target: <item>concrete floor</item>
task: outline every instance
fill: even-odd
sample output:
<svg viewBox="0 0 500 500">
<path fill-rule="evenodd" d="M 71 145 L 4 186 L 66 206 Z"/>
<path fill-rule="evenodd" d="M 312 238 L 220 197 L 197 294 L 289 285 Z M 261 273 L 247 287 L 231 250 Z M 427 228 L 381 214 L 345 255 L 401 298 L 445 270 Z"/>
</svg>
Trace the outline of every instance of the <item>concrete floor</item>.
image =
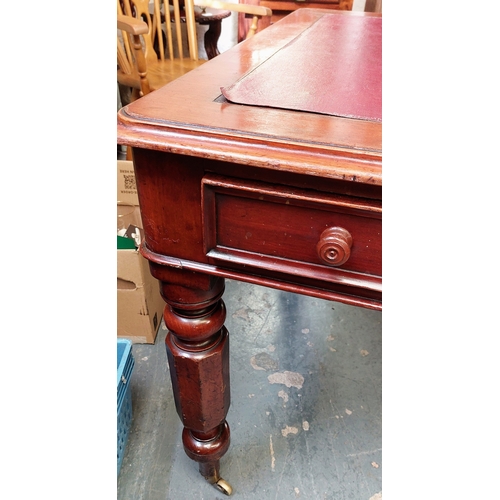
<svg viewBox="0 0 500 500">
<path fill-rule="evenodd" d="M 233 485 L 233 499 L 382 500 L 381 391 L 381 313 L 234 281 L 227 280 L 224 298 L 228 312 L 226 325 L 230 333 L 231 351 L 231 406 L 227 418 L 231 431 L 231 447 L 221 461 L 221 476 Z M 162 322 L 155 345 L 135 344 L 132 350 L 136 363 L 131 382 L 133 417 L 128 443 L 118 481 L 118 500 L 211 499 L 227 498 L 203 480 L 196 463 L 187 458 L 181 444 L 182 427 L 175 410 L 164 346 L 166 331 Z"/>
</svg>

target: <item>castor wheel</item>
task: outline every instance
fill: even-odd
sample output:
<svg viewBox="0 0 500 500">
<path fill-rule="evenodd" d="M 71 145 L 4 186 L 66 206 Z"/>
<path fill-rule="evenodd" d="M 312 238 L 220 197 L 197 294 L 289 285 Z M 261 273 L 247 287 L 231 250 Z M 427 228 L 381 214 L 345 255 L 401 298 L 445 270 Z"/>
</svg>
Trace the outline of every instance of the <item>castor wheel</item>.
<svg viewBox="0 0 500 500">
<path fill-rule="evenodd" d="M 228 496 L 232 495 L 232 488 L 230 484 L 223 479 L 219 479 L 214 485 L 219 491 Z"/>
<path fill-rule="evenodd" d="M 219 459 L 214 461 L 206 462 L 199 462 L 199 469 L 200 473 L 205 479 L 208 483 L 212 485 L 218 490 L 225 495 L 230 496 L 233 491 L 232 486 L 228 482 L 221 478 L 220 474 Z"/>
</svg>

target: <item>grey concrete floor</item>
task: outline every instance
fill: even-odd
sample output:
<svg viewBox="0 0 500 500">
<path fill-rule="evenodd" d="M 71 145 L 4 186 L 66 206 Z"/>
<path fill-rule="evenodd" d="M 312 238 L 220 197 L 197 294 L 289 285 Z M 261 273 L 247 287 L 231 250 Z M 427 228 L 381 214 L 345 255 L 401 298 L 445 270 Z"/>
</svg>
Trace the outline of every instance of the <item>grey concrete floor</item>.
<svg viewBox="0 0 500 500">
<path fill-rule="evenodd" d="M 230 333 L 231 406 L 227 418 L 231 431 L 231 447 L 221 461 L 221 476 L 233 485 L 233 499 L 381 500 L 382 496 L 382 432 L 381 363 L 382 341 L 380 312 L 227 280 L 224 298 L 228 312 L 226 325 Z M 181 442 L 182 425 L 176 413 L 168 371 L 164 342 L 166 331 L 162 322 L 155 345 L 135 344 L 132 350 L 136 363 L 131 382 L 133 417 L 128 443 L 118 481 L 118 500 L 211 499 L 228 498 L 206 483 L 198 471 L 198 466 L 185 455 Z"/>
</svg>

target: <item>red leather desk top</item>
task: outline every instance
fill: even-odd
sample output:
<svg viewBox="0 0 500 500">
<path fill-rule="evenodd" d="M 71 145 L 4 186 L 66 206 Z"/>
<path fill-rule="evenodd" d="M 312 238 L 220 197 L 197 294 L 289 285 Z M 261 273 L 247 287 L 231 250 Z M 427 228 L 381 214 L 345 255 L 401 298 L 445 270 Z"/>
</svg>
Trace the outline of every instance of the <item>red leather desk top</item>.
<svg viewBox="0 0 500 500">
<path fill-rule="evenodd" d="M 224 96 L 227 100 L 234 103 L 304 111 L 374 121 L 382 121 L 382 17 L 369 17 L 325 15 L 285 46 L 233 84 L 221 89 Z"/>
</svg>

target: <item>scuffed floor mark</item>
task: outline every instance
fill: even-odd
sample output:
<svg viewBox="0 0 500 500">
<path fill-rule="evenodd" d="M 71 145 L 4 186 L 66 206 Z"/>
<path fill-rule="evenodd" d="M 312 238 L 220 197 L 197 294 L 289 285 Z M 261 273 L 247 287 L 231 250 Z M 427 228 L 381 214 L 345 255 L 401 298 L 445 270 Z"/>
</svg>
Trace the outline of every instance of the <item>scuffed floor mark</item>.
<svg viewBox="0 0 500 500">
<path fill-rule="evenodd" d="M 378 492 L 380 493 L 377 493 L 372 496 L 371 496 L 369 500 L 382 500 L 382 492 Z"/>
<path fill-rule="evenodd" d="M 232 318 L 241 318 L 245 320 L 245 321 L 249 321 L 250 317 L 249 319 L 248 308 L 243 308 L 239 309 L 232 314 Z"/>
<path fill-rule="evenodd" d="M 282 390 L 278 392 L 278 396 L 283 399 L 284 404 L 285 403 L 288 402 L 289 398 L 288 394 L 283 390 Z"/>
<path fill-rule="evenodd" d="M 346 456 L 350 457 L 354 457 L 371 454 L 382 451 L 382 448 L 378 448 L 378 449 L 364 451 L 358 452 L 360 453 L 347 454 Z"/>
<path fill-rule="evenodd" d="M 271 463 L 271 468 L 273 472 L 275 469 L 275 457 L 274 452 L 272 439 L 272 435 L 270 435 L 270 445 Z"/>
<path fill-rule="evenodd" d="M 269 383 L 274 384 L 283 384 L 287 387 L 296 387 L 297 389 L 301 389 L 303 385 L 304 381 L 304 377 L 300 374 L 296 372 L 285 371 L 283 372 L 279 372 L 269 375 L 268 378 Z"/>
<path fill-rule="evenodd" d="M 277 361 L 272 358 L 269 354 L 263 352 L 257 354 L 250 359 L 250 363 L 252 367 L 256 370 L 262 370 L 269 371 L 278 369 L 279 365 Z"/>
<path fill-rule="evenodd" d="M 309 422 L 307 421 L 303 421 L 302 426 L 302 427 L 304 431 L 308 431 L 310 428 Z"/>
<path fill-rule="evenodd" d="M 366 356 L 370 353 L 366 350 L 360 350 L 360 352 L 361 356 L 365 357 Z"/>
<path fill-rule="evenodd" d="M 262 367 L 258 365 L 256 360 L 254 355 L 250 360 L 250 363 L 252 367 L 256 370 L 260 370 L 265 371 L 265 368 Z"/>
<path fill-rule="evenodd" d="M 289 433 L 290 434 L 296 434 L 298 433 L 298 429 L 299 428 L 295 427 L 286 426 L 285 429 L 282 429 L 281 432 L 284 437 L 287 437 Z"/>
</svg>

